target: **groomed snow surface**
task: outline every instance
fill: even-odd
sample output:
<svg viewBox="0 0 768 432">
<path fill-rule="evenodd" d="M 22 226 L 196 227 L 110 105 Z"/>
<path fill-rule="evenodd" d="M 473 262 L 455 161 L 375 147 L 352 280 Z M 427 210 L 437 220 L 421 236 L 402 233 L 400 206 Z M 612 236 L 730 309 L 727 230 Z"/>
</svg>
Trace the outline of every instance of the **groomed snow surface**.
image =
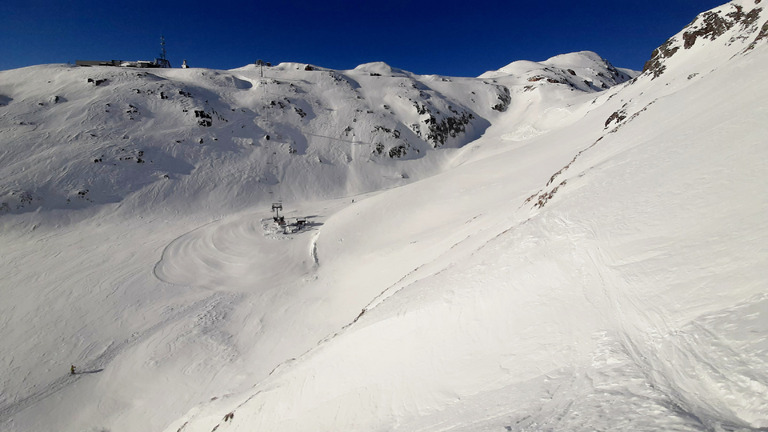
<svg viewBox="0 0 768 432">
<path fill-rule="evenodd" d="M 741 54 L 742 45 L 709 42 L 699 48 L 699 61 L 670 59 L 666 72 L 655 79 L 649 74 L 599 93 L 539 89 L 498 115 L 478 140 L 395 167 L 427 167 L 435 174 L 393 186 L 357 173 L 343 187 L 358 194 L 312 199 L 311 187 L 283 204 L 286 221 L 307 220 L 303 230 L 281 229 L 272 222 L 270 194 L 253 193 L 254 205 L 186 206 L 182 194 L 159 209 L 134 199 L 75 210 L 44 210 L 0 216 L 0 431 L 389 431 L 768 430 L 768 173 L 767 44 Z M 190 202 L 202 202 L 209 189 L 183 189 Z M 506 72 L 504 68 L 494 75 L 502 84 Z M 558 56 L 566 68 L 573 57 Z"/>
</svg>

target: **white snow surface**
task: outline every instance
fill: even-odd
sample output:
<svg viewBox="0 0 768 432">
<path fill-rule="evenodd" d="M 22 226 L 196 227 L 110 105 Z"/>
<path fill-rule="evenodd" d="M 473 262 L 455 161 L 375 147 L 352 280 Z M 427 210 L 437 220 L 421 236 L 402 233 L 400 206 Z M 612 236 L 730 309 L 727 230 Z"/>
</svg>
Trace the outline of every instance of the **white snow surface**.
<svg viewBox="0 0 768 432">
<path fill-rule="evenodd" d="M 79 68 L 51 65 L 0 72 L 0 311 L 0 431 L 391 431 L 768 430 L 768 107 L 766 15 L 755 2 L 743 0 L 715 9 L 720 17 L 739 9 L 760 18 L 674 53 L 659 76 L 616 69 L 590 51 L 563 55 L 541 62 L 517 62 L 476 79 L 414 75 L 378 62 L 341 72 L 292 62 L 263 69 L 250 66 L 230 71 Z M 427 139 L 429 119 L 460 118 L 462 113 L 473 114 L 465 128 L 438 145 Z M 281 201 L 286 221 L 307 220 L 302 230 L 280 228 L 272 221 L 271 203 Z M 196 109 L 211 115 L 212 126 L 197 125 Z M 387 154 L 407 142 L 406 154 Z"/>
</svg>

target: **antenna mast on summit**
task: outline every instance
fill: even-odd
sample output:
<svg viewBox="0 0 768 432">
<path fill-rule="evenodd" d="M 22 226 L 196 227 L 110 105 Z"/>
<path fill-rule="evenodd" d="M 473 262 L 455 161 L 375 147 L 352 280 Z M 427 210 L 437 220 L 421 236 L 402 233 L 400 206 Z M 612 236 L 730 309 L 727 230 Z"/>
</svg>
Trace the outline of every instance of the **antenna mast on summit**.
<svg viewBox="0 0 768 432">
<path fill-rule="evenodd" d="M 160 58 L 163 60 L 167 60 L 166 54 L 167 56 L 166 48 L 166 44 L 165 39 L 163 35 L 161 35 L 160 40 L 161 49 Z"/>
</svg>

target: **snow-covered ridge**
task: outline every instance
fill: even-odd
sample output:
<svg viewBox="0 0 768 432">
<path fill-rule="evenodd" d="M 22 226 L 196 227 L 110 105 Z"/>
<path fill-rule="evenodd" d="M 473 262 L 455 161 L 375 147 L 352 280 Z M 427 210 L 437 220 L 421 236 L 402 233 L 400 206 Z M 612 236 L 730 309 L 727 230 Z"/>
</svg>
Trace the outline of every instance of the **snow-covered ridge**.
<svg viewBox="0 0 768 432">
<path fill-rule="evenodd" d="M 499 78 L 506 77 L 513 78 L 520 82 L 527 81 L 528 88 L 533 88 L 533 83 L 544 81 L 553 84 L 563 84 L 573 88 L 585 91 L 606 89 L 629 80 L 637 75 L 634 71 L 616 68 L 596 53 L 589 51 L 559 55 L 542 62 L 522 61 L 516 61 L 496 71 L 489 71 L 482 74 L 479 78 Z"/>
<path fill-rule="evenodd" d="M 594 55 L 574 54 L 590 64 L 564 78 L 551 79 L 544 68 L 534 79 L 528 76 L 473 79 L 415 75 L 380 63 L 365 64 L 348 71 L 337 71 L 305 64 L 287 63 L 261 68 L 253 65 L 229 71 L 197 69 L 141 70 L 105 67 L 77 68 L 57 64 L 0 72 L 0 138 L 4 148 L 0 161 L 0 215 L 45 209 L 77 209 L 99 204 L 118 203 L 128 198 L 149 206 L 174 202 L 219 207 L 279 199 L 332 197 L 383 189 L 436 173 L 442 156 L 434 155 L 417 164 L 406 162 L 423 159 L 436 149 L 460 147 L 482 135 L 489 125 L 510 106 L 518 93 L 534 91 L 542 85 L 563 87 L 559 91 L 596 92 L 628 78 Z"/>
<path fill-rule="evenodd" d="M 768 18 L 764 12 L 761 0 L 735 0 L 717 8 L 701 13 L 686 27 L 667 41 L 653 52 L 650 60 L 645 64 L 643 72 L 657 77 L 664 73 L 668 67 L 695 67 L 698 62 L 704 60 L 703 55 L 697 53 L 711 45 L 721 47 L 732 55 L 749 51 L 768 38 Z M 726 62 L 729 57 L 724 55 L 719 58 L 721 62 Z"/>
</svg>

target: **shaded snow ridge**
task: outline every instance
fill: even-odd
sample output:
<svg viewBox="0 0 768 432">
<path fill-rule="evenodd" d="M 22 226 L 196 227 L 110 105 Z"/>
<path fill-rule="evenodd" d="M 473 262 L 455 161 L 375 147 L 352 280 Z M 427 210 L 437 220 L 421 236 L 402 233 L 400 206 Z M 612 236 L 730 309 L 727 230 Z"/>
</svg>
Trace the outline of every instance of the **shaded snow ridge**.
<svg viewBox="0 0 768 432">
<path fill-rule="evenodd" d="M 768 235 L 768 155 L 765 101 L 768 96 L 768 20 L 762 1 L 739 0 L 705 12 L 656 51 L 643 74 L 616 68 L 592 52 L 569 53 L 540 62 L 519 61 L 476 78 L 417 75 L 376 62 L 343 72 L 294 62 L 261 69 L 250 66 L 228 71 L 198 69 L 138 70 L 47 65 L 0 72 L 0 387 L 0 431 L 160 431 L 175 432 L 270 431 L 760 431 L 768 429 L 768 302 L 765 288 Z M 271 205 L 279 203 L 286 221 L 306 220 L 301 230 L 282 230 L 273 223 Z"/>
</svg>

